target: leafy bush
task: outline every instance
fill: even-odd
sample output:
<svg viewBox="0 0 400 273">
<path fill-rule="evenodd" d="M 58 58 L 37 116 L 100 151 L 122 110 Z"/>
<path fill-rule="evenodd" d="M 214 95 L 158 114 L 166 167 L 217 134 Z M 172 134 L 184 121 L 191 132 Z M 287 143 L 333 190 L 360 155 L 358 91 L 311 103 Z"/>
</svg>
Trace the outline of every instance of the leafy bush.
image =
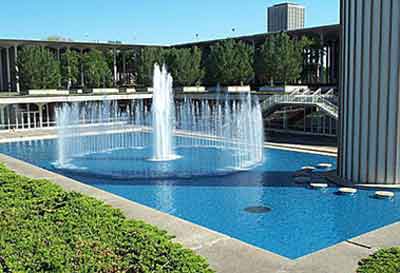
<svg viewBox="0 0 400 273">
<path fill-rule="evenodd" d="M 378 251 L 374 254 L 369 257 L 362 260 L 359 264 L 360 265 L 356 273 L 396 273 L 400 272 L 400 247 L 393 247 L 395 248 L 383 249 Z"/>
<path fill-rule="evenodd" d="M 85 86 L 92 88 L 97 88 L 112 87 L 112 72 L 107 62 L 105 55 L 101 51 L 97 50 L 90 50 L 89 52 L 84 54 L 83 59 Z"/>
<path fill-rule="evenodd" d="M 154 227 L 139 221 L 126 219 L 120 211 L 92 198 L 73 192 L 65 192 L 58 186 L 45 180 L 35 180 L 20 176 L 0 165 L 0 272 L 27 272 L 31 273 L 50 272 L 98 272 L 111 273 L 126 272 L 137 273 L 164 272 L 173 273 L 184 272 L 209 273 L 213 272 L 209 267 L 204 259 L 178 244 L 172 242 L 170 236 Z"/>
<path fill-rule="evenodd" d="M 253 57 L 253 51 L 251 47 L 243 42 L 230 39 L 218 43 L 211 47 L 207 63 L 207 77 L 210 83 L 215 84 L 219 83 L 224 85 L 239 84 L 249 83 L 254 78 Z"/>
<path fill-rule="evenodd" d="M 24 47 L 19 53 L 18 58 L 18 62 L 20 81 L 22 90 L 35 89 L 50 89 L 57 88 L 61 77 L 60 72 L 60 65 L 52 53 L 47 49 L 43 47 L 33 46 L 35 47 Z"/>
</svg>

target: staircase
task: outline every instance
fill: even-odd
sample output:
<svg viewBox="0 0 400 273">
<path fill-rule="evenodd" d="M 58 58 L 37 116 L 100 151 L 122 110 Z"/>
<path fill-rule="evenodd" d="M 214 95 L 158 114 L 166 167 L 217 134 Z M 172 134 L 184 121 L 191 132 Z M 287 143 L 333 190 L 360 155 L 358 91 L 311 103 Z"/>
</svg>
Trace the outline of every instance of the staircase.
<svg viewBox="0 0 400 273">
<path fill-rule="evenodd" d="M 268 116 L 274 112 L 282 106 L 287 105 L 307 105 L 314 106 L 318 107 L 324 111 L 330 116 L 338 120 L 338 106 L 333 103 L 322 95 L 300 95 L 290 94 L 288 95 L 274 95 L 268 98 L 261 103 L 262 111 L 264 116 Z"/>
</svg>

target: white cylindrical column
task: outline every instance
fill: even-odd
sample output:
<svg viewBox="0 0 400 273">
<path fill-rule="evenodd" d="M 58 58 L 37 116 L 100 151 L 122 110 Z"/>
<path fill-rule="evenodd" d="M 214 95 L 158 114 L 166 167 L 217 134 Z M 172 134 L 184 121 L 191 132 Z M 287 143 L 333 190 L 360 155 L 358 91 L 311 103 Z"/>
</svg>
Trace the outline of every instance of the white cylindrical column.
<svg viewBox="0 0 400 273">
<path fill-rule="evenodd" d="M 4 91 L 5 90 L 4 87 L 3 69 L 3 61 L 2 48 L 0 48 L 0 91 Z"/>
<path fill-rule="evenodd" d="M 400 52 L 400 0 L 342 0 L 341 17 L 343 32 L 341 58 L 341 80 L 340 85 L 341 93 L 340 104 L 341 108 L 340 119 L 339 160 L 338 170 L 341 177 L 354 183 L 387 184 L 400 184 L 400 98 L 399 94 Z"/>
<path fill-rule="evenodd" d="M 14 48 L 14 64 L 15 84 L 15 88 L 17 93 L 20 93 L 19 73 L 18 58 L 18 46 L 15 45 Z"/>
</svg>

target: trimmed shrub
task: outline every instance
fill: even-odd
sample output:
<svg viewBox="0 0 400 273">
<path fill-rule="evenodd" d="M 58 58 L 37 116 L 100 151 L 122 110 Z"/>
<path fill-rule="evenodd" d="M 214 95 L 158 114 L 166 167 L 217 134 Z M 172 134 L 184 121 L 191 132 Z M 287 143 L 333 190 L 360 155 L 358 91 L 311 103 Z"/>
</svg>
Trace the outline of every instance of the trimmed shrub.
<svg viewBox="0 0 400 273">
<path fill-rule="evenodd" d="M 396 273 L 400 272 L 400 247 L 396 247 L 392 248 L 384 249 L 378 251 L 372 255 L 360 261 L 359 266 L 357 273 Z"/>
<path fill-rule="evenodd" d="M 45 272 L 118 273 L 127 272 L 138 273 L 163 272 L 174 273 L 182 272 L 203 273 L 212 273 L 205 259 L 184 248 L 180 245 L 171 241 L 172 237 L 165 232 L 143 222 L 134 220 L 127 220 L 120 211 L 109 206 L 95 199 L 73 192 L 66 192 L 56 185 L 46 180 L 31 179 L 16 174 L 0 164 L 0 272 L 23 272 L 36 273 Z"/>
</svg>

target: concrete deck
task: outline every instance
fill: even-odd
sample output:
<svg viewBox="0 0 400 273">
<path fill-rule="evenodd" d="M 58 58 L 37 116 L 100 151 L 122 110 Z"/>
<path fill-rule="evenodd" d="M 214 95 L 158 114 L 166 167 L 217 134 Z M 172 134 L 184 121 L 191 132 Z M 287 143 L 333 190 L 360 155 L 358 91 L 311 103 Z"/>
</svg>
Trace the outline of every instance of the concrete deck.
<svg viewBox="0 0 400 273">
<path fill-rule="evenodd" d="M 245 243 L 225 235 L 153 209 L 77 181 L 51 172 L 5 155 L 0 154 L 0 161 L 16 172 L 34 178 L 46 178 L 59 185 L 66 190 L 79 192 L 103 201 L 112 206 L 121 209 L 128 218 L 139 219 L 163 229 L 176 236 L 176 241 L 193 250 L 207 258 L 211 266 L 219 273 L 256 273 L 260 272 L 279 273 L 348 273 L 355 272 L 360 259 L 372 253 L 376 248 L 400 245 L 400 222 L 380 229 L 341 243 L 295 260 L 291 260 Z"/>
</svg>

